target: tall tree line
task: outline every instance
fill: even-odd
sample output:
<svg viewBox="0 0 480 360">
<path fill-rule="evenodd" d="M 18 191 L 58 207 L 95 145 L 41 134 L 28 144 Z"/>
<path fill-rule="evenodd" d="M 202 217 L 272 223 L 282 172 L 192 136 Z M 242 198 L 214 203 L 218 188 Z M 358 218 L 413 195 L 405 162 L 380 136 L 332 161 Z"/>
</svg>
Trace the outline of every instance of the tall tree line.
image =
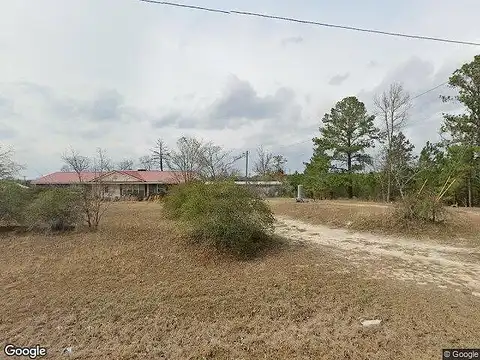
<svg viewBox="0 0 480 360">
<path fill-rule="evenodd" d="M 302 182 L 310 196 L 322 198 L 354 197 L 388 201 L 400 199 L 423 187 L 438 193 L 448 183 L 450 183 L 444 200 L 466 206 L 480 205 L 480 54 L 470 62 L 457 69 L 449 79 L 448 85 L 457 91 L 457 95 L 452 97 L 441 96 L 441 101 L 458 103 L 465 110 L 459 114 L 444 114 L 440 130 L 443 139 L 436 143 L 427 142 L 417 156 L 413 145 L 405 134 L 404 129 L 408 125 L 411 102 L 410 96 L 400 83 L 394 83 L 385 91 L 374 98 L 374 108 L 371 114 L 367 112 L 366 106 L 355 97 L 347 97 L 336 103 L 329 113 L 323 116 L 319 130 L 319 135 L 313 139 L 314 149 L 312 158 L 306 163 L 303 174 L 296 173 L 290 178 L 296 183 Z M 376 146 L 377 156 L 372 158 Z"/>
</svg>

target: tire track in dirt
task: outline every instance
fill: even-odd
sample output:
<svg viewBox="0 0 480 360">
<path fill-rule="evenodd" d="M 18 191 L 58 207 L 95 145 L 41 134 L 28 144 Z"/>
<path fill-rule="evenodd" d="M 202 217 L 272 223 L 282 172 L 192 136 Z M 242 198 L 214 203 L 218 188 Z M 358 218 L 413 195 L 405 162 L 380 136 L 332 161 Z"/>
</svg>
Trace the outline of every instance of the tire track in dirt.
<svg viewBox="0 0 480 360">
<path fill-rule="evenodd" d="M 442 288 L 452 288 L 459 292 L 467 290 L 476 296 L 480 296 L 480 248 L 455 247 L 418 240 L 411 240 L 399 237 L 385 236 L 367 233 L 358 233 L 343 229 L 335 229 L 320 225 L 313 225 L 291 218 L 277 215 L 276 233 L 291 240 L 316 244 L 327 247 L 339 255 L 348 259 L 350 264 L 357 266 L 365 266 L 372 270 L 376 277 L 384 276 L 409 281 L 414 281 L 420 285 L 432 284 Z"/>
</svg>

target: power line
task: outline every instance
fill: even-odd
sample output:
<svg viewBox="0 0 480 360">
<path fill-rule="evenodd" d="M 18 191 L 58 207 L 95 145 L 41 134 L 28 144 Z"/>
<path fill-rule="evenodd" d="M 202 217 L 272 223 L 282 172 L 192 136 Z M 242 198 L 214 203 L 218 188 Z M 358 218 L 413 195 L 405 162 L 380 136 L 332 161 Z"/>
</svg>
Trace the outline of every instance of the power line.
<svg viewBox="0 0 480 360">
<path fill-rule="evenodd" d="M 217 9 L 171 2 L 151 0 L 140 0 L 138 1 L 149 3 L 190 9 L 224 14 L 229 15 L 233 14 L 264 18 L 287 21 L 292 22 L 319 26 L 371 33 L 384 35 L 401 37 L 433 41 L 459 44 L 466 45 L 480 46 L 480 43 L 455 40 L 433 37 L 382 31 L 355 27 L 318 22 L 286 17 L 243 11 Z M 429 93 L 447 84 L 449 82 L 447 81 L 410 98 L 413 100 Z M 294 146 L 306 143 L 311 141 L 311 139 L 295 143 L 279 146 L 281 148 Z"/>
<path fill-rule="evenodd" d="M 219 13 L 227 14 L 231 14 L 233 12 L 224 10 L 211 8 L 197 6 L 184 4 L 168 2 L 151 0 L 141 0 L 139 1 L 150 3 L 161 5 L 177 7 L 205 11 Z"/>
<path fill-rule="evenodd" d="M 282 148 L 294 146 L 302 144 L 309 142 L 313 141 L 311 140 L 313 139 L 307 139 L 309 140 L 305 140 L 291 144 L 289 144 L 277 146 L 277 148 Z"/>
<path fill-rule="evenodd" d="M 413 100 L 425 95 L 449 83 L 448 82 L 448 81 L 445 82 L 436 86 L 417 95 L 411 98 L 411 100 Z M 290 144 L 277 146 L 277 148 L 281 148 L 290 147 L 303 144 L 312 141 L 312 139 L 307 139 L 309 140 L 306 140 Z"/>
<path fill-rule="evenodd" d="M 139 1 L 153 4 L 191 9 L 210 12 L 219 13 L 226 15 L 231 15 L 231 14 L 272 19 L 311 25 L 355 31 L 377 34 L 383 35 L 400 37 L 424 40 L 475 46 L 480 46 L 480 43 L 466 41 L 454 40 L 442 38 L 426 36 L 383 31 L 349 26 L 326 23 L 279 16 L 245 11 L 229 10 L 225 10 L 214 8 L 210 8 L 185 4 L 170 2 L 151 0 L 139 0 Z"/>
<path fill-rule="evenodd" d="M 413 100 L 425 95 L 449 83 L 448 82 L 448 81 L 445 82 L 440 84 L 417 95 L 411 98 L 411 100 Z M 312 139 L 307 139 L 309 140 L 305 140 L 298 142 L 290 144 L 282 145 L 275 147 L 278 148 L 283 148 L 295 146 L 303 144 L 312 141 Z"/>
<path fill-rule="evenodd" d="M 448 84 L 449 81 L 447 81 L 443 83 L 436 86 L 435 87 L 421 93 L 411 98 L 411 100 L 412 100 L 416 99 L 441 87 L 447 84 Z"/>
</svg>

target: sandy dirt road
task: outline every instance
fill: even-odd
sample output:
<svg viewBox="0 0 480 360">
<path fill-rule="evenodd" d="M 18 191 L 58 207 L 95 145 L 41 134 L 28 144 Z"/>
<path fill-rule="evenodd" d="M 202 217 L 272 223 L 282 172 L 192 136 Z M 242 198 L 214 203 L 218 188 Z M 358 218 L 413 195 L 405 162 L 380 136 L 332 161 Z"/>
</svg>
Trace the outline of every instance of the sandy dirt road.
<svg viewBox="0 0 480 360">
<path fill-rule="evenodd" d="M 447 246 L 431 242 L 365 233 L 352 232 L 346 229 L 335 229 L 320 225 L 314 225 L 284 216 L 277 216 L 276 233 L 291 240 L 315 244 L 330 248 L 337 255 L 343 257 L 353 266 L 367 268 L 373 277 L 388 277 L 408 281 L 413 281 L 422 286 L 432 285 L 461 292 L 468 292 L 475 296 L 480 296 L 480 248 Z"/>
</svg>

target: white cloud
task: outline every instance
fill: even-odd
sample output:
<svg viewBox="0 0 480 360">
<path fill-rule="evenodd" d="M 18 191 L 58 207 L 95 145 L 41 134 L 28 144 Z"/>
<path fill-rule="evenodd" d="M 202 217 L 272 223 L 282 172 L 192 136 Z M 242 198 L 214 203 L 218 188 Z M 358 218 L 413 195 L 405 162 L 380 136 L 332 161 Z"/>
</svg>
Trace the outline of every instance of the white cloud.
<svg viewBox="0 0 480 360">
<path fill-rule="evenodd" d="M 307 140 L 316 135 L 320 117 L 344 96 L 357 95 L 371 108 L 371 97 L 394 81 L 401 81 L 412 94 L 419 93 L 447 80 L 450 72 L 464 62 L 471 60 L 478 50 L 473 47 L 398 38 L 232 15 L 227 16 L 149 4 L 128 0 L 88 0 L 66 3 L 60 0 L 15 0 L 2 5 L 0 16 L 0 142 L 15 147 L 18 160 L 27 165 L 26 176 L 31 177 L 58 169 L 61 165 L 60 155 L 66 147 L 73 146 L 88 155 L 98 146 L 105 147 L 114 159 L 140 156 L 150 148 L 155 138 L 163 137 L 172 145 L 180 135 L 194 135 L 240 151 L 262 144 L 288 155 L 290 170 L 300 169 L 311 154 L 311 143 L 305 143 L 289 147 L 285 145 Z M 475 41 L 480 41 L 472 26 L 480 9 L 478 1 L 468 0 L 465 6 L 444 2 L 440 5 L 432 0 L 391 3 L 376 1 L 359 4 L 344 0 L 329 4 L 292 7 L 290 2 L 269 0 L 264 2 L 230 2 L 227 8 L 252 11 L 377 29 Z M 417 145 L 436 136 L 442 112 L 453 108 L 440 102 L 437 95 L 446 89 L 441 88 L 415 100 L 409 133 Z M 218 0 L 205 0 L 198 5 L 225 8 L 225 3 Z"/>
</svg>

